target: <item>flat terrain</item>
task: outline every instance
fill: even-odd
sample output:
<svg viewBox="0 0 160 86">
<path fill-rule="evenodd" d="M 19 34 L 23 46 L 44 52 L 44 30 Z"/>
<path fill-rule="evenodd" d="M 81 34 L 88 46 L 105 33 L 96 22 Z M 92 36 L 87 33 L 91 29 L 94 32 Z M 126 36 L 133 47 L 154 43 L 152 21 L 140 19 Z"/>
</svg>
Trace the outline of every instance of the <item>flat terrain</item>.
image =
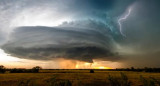
<svg viewBox="0 0 160 86">
<path fill-rule="evenodd" d="M 122 77 L 122 73 L 126 75 L 124 76 L 127 76 L 127 79 L 131 86 L 144 86 L 147 81 L 149 82 L 147 83 L 156 84 L 154 85 L 149 85 L 152 86 L 159 86 L 158 84 L 160 80 L 160 73 L 151 73 L 141 72 L 123 71 L 108 71 L 94 70 L 94 73 L 90 73 L 90 70 L 40 70 L 40 73 L 10 73 L 0 74 L 0 86 L 71 86 L 71 85 L 74 86 L 111 86 L 111 84 L 112 80 L 109 79 L 114 78 L 114 80 L 119 80 L 126 79 Z M 153 80 L 151 80 L 151 78 L 152 78 L 156 81 L 152 83 Z M 67 83 L 67 85 L 62 85 L 63 84 L 63 83 Z M 56 85 L 56 84 L 53 83 L 59 83 Z M 58 85 L 59 84 L 61 84 L 61 85 Z"/>
</svg>

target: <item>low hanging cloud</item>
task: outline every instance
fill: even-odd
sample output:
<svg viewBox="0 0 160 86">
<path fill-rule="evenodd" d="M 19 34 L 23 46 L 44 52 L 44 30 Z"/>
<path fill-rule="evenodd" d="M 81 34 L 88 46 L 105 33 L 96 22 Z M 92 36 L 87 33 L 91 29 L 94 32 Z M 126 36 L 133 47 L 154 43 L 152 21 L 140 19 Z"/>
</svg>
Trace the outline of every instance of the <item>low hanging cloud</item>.
<svg viewBox="0 0 160 86">
<path fill-rule="evenodd" d="M 6 51 L 5 52 L 10 54 L 10 55 L 22 58 L 30 59 L 43 60 L 50 60 L 54 58 L 61 58 L 79 60 L 83 61 L 92 62 L 93 59 L 99 59 L 110 60 L 112 61 L 120 59 L 114 51 L 112 39 L 109 34 L 106 30 L 106 34 L 102 34 L 103 30 L 99 30 L 91 28 L 81 27 L 65 27 L 65 25 L 61 25 L 63 26 L 55 27 L 35 26 L 22 27 L 16 28 L 12 34 L 11 35 L 7 43 L 2 46 L 2 49 Z"/>
</svg>

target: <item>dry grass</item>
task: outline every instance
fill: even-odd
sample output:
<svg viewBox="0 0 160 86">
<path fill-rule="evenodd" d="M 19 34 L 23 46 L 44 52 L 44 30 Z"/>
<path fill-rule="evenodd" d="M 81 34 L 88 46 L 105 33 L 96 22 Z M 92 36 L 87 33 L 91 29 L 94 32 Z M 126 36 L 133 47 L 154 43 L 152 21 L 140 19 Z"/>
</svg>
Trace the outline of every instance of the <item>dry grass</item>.
<svg viewBox="0 0 160 86">
<path fill-rule="evenodd" d="M 109 86 L 111 85 L 109 79 L 109 75 L 116 78 L 121 79 L 121 78 L 126 79 L 126 76 L 129 83 L 130 82 L 131 82 L 131 86 L 143 86 L 144 82 L 143 83 L 142 79 L 147 80 L 152 79 L 154 82 L 155 80 L 155 86 L 158 86 L 158 84 L 156 84 L 157 83 L 160 81 L 160 73 L 154 73 L 136 72 L 123 72 L 123 74 L 120 73 L 122 72 L 116 71 L 103 71 L 95 70 L 95 73 L 88 73 L 91 71 L 87 70 L 41 70 L 41 72 L 47 72 L 45 73 L 12 73 L 0 74 L 0 86 L 72 86 L 70 85 L 75 86 Z M 51 72 L 53 73 L 48 73 Z M 142 76 L 141 78 L 139 77 Z M 123 75 L 124 74 L 126 75 Z"/>
</svg>

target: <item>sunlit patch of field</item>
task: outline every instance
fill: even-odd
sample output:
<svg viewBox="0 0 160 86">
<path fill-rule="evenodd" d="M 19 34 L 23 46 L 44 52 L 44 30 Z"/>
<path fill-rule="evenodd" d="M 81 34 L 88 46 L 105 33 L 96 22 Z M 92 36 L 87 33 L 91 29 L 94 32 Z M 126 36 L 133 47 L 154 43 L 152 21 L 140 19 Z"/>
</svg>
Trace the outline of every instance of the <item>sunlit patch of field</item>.
<svg viewBox="0 0 160 86">
<path fill-rule="evenodd" d="M 72 86 L 108 86 L 109 84 L 109 75 L 113 77 L 121 77 L 121 73 L 125 74 L 128 78 L 128 81 L 131 82 L 131 86 L 143 86 L 143 82 L 141 81 L 140 76 L 142 76 L 147 79 L 151 77 L 153 77 L 157 80 L 160 81 L 160 73 L 150 73 L 142 72 L 120 71 L 109 71 L 99 70 L 95 70 L 94 73 L 90 73 L 90 70 L 41 70 L 40 73 L 10 73 L 0 74 L 0 86 L 55 86 L 57 85 L 52 85 L 56 82 L 62 81 L 66 83 L 67 81 L 68 85 L 69 86 L 70 82 Z"/>
</svg>

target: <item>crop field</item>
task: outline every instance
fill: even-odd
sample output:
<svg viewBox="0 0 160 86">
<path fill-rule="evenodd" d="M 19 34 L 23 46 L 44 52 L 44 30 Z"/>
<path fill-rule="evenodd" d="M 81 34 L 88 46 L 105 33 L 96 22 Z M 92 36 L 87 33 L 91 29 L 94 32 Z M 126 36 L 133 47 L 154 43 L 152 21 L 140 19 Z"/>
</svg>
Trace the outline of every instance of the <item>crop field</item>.
<svg viewBox="0 0 160 86">
<path fill-rule="evenodd" d="M 160 73 L 151 73 L 141 72 L 123 71 L 116 71 L 98 70 L 94 70 L 94 72 L 92 72 L 89 70 L 40 70 L 39 73 L 11 73 L 7 72 L 3 74 L 0 74 L 0 86 L 160 86 Z"/>
</svg>

